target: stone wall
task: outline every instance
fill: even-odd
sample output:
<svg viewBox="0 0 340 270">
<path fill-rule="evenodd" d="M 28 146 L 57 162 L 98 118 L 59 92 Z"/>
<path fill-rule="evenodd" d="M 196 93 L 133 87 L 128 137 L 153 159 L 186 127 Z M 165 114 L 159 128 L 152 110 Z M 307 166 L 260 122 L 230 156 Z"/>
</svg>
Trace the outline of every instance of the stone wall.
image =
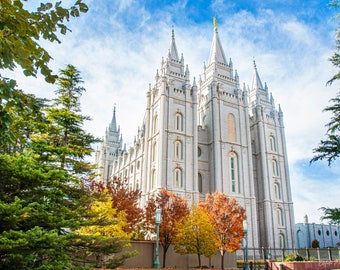
<svg viewBox="0 0 340 270">
<path fill-rule="evenodd" d="M 155 256 L 155 241 L 131 241 L 132 246 L 126 250 L 132 251 L 135 250 L 138 252 L 138 255 L 128 259 L 122 267 L 123 268 L 152 268 Z M 165 267 L 170 268 L 194 268 L 198 266 L 198 259 L 197 255 L 181 255 L 175 252 L 172 245 L 170 246 L 167 252 L 166 257 L 166 263 Z M 201 265 L 210 268 L 221 268 L 221 257 L 218 251 L 211 259 L 201 256 Z M 236 262 L 236 253 L 225 253 L 224 258 L 224 269 L 237 269 Z M 161 245 L 159 247 L 159 257 L 161 268 L 163 264 L 163 249 Z"/>
</svg>

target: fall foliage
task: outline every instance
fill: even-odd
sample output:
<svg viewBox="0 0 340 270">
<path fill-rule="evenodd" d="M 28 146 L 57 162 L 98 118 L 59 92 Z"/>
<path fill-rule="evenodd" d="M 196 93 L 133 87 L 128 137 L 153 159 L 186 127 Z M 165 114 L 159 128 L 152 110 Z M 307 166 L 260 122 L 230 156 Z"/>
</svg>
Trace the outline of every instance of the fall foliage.
<svg viewBox="0 0 340 270">
<path fill-rule="evenodd" d="M 215 193 L 206 195 L 205 202 L 200 202 L 199 206 L 206 210 L 213 222 L 217 233 L 219 249 L 221 254 L 221 266 L 223 270 L 224 264 L 223 258 L 226 251 L 231 252 L 238 250 L 241 246 L 241 241 L 244 236 L 243 226 L 243 222 L 246 218 L 245 209 L 243 208 L 237 203 L 235 198 L 231 198 L 227 197 L 224 193 L 215 192 Z"/>
<path fill-rule="evenodd" d="M 198 254 L 198 266 L 201 267 L 201 254 L 209 258 L 218 251 L 218 245 L 216 233 L 214 226 L 207 212 L 203 208 L 199 208 L 194 205 L 191 208 L 190 214 L 183 222 L 181 226 L 177 226 L 174 247 L 176 251 L 181 254 Z"/>
<path fill-rule="evenodd" d="M 88 209 L 89 222 L 91 225 L 81 227 L 77 232 L 79 236 L 76 241 L 78 248 L 77 253 L 81 255 L 85 258 L 92 256 L 95 256 L 96 260 L 96 266 L 101 267 L 105 266 L 110 267 L 116 267 L 122 264 L 125 259 L 135 255 L 135 252 L 125 252 L 117 256 L 112 256 L 112 252 L 113 253 L 121 252 L 124 247 L 129 247 L 130 243 L 129 240 L 131 236 L 122 229 L 126 226 L 126 214 L 122 211 L 118 212 L 116 209 L 112 208 L 112 200 L 106 189 L 105 191 L 100 194 L 100 200 L 93 202 Z M 111 256 L 103 256 L 105 255 L 111 255 Z"/>
<path fill-rule="evenodd" d="M 156 229 L 155 222 L 155 212 L 158 208 L 162 210 L 162 221 L 159 228 L 159 241 L 162 246 L 164 251 L 163 256 L 163 267 L 165 267 L 166 261 L 166 254 L 169 247 L 174 241 L 176 231 L 176 227 L 184 219 L 189 213 L 186 199 L 180 197 L 171 192 L 164 189 L 161 189 L 155 197 L 151 197 L 148 201 L 145 210 L 145 219 L 144 226 L 146 230 L 154 233 Z"/>
<path fill-rule="evenodd" d="M 98 191 L 103 191 L 106 189 L 112 200 L 112 208 L 116 209 L 117 212 L 124 212 L 125 214 L 126 224 L 123 228 L 125 232 L 130 233 L 134 233 L 130 236 L 133 238 L 137 238 L 140 231 L 140 224 L 143 215 L 143 211 L 138 205 L 140 197 L 141 191 L 137 189 L 135 190 L 129 189 L 128 182 L 117 177 L 113 177 L 112 181 L 108 182 L 105 187 L 100 183 L 93 183 L 93 188 Z"/>
</svg>

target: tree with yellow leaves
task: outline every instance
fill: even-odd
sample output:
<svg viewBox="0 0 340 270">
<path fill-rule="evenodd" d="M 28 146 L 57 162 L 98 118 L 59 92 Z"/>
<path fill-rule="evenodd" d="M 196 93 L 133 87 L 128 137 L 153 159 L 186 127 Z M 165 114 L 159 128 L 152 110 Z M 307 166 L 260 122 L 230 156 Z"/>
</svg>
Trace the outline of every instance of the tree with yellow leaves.
<svg viewBox="0 0 340 270">
<path fill-rule="evenodd" d="M 79 238 L 75 241 L 77 241 L 83 256 L 96 256 L 96 267 L 112 267 L 114 268 L 122 264 L 124 260 L 136 254 L 136 252 L 128 252 L 118 256 L 111 255 L 115 253 L 121 252 L 124 247 L 129 247 L 130 245 L 129 239 L 132 236 L 124 231 L 127 223 L 126 218 L 126 214 L 122 211 L 118 211 L 114 208 L 112 208 L 112 200 L 107 191 L 97 195 L 100 195 L 100 200 L 92 203 L 89 208 L 88 213 L 90 225 L 81 227 L 78 231 Z M 110 255 L 109 259 L 105 259 L 105 255 Z"/>
<path fill-rule="evenodd" d="M 217 235 L 218 240 L 218 244 L 221 256 L 221 266 L 222 270 L 224 269 L 224 255 L 226 251 L 231 252 L 238 250 L 241 246 L 241 242 L 244 237 L 243 222 L 246 218 L 245 209 L 237 203 L 235 198 L 229 198 L 223 193 L 216 192 L 212 194 L 207 194 L 204 202 L 200 202 L 199 206 L 206 210 L 214 225 Z"/>
<path fill-rule="evenodd" d="M 218 251 L 218 244 L 216 232 L 213 224 L 207 212 L 203 208 L 192 205 L 189 216 L 184 219 L 181 225 L 176 227 L 176 236 L 174 242 L 174 247 L 176 251 L 180 254 L 197 254 L 198 258 L 198 267 L 201 268 L 201 254 L 209 258 L 213 255 Z"/>
</svg>

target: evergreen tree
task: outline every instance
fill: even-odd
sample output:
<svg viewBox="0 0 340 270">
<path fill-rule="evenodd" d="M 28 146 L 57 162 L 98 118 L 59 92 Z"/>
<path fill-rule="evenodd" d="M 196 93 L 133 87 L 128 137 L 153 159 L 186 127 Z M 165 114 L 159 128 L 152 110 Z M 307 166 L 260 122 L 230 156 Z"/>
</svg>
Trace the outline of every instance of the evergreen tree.
<svg viewBox="0 0 340 270">
<path fill-rule="evenodd" d="M 331 99 L 332 105 L 328 106 L 323 110 L 332 113 L 331 121 L 326 125 L 327 128 L 326 139 L 320 141 L 319 146 L 313 150 L 315 156 L 311 159 L 310 163 L 320 160 L 327 160 L 329 167 L 340 155 L 340 92 L 336 93 L 336 97 Z M 340 67 L 340 30 L 338 30 L 336 40 L 336 51 L 330 59 L 333 65 L 338 68 Z M 329 85 L 336 81 L 340 79 L 340 72 L 336 73 L 327 83 Z M 340 4 L 340 0 L 332 0 L 329 5 L 334 8 L 339 8 Z"/>
<path fill-rule="evenodd" d="M 88 117 L 81 115 L 79 100 L 81 95 L 85 89 L 79 86 L 82 82 L 79 71 L 69 64 L 60 74 L 58 81 L 57 97 L 50 107 L 41 106 L 44 115 L 34 114 L 29 118 L 30 124 L 27 129 L 19 128 L 20 137 L 26 138 L 20 149 L 13 145 L 9 148 L 14 150 L 8 153 L 4 151 L 0 156 L 0 269 L 82 269 L 89 262 L 86 255 L 83 260 L 78 260 L 78 256 L 89 253 L 104 253 L 120 252 L 125 243 L 118 237 L 110 238 L 95 234 L 83 235 L 78 232 L 84 226 L 90 226 L 97 223 L 98 219 L 94 218 L 95 212 L 89 212 L 90 207 L 94 200 L 101 200 L 101 194 L 95 194 L 84 187 L 84 179 L 90 179 L 93 167 L 85 158 L 92 153 L 91 144 L 98 140 L 83 130 L 83 123 Z M 28 119 L 18 118 L 17 123 L 22 128 Z M 109 262 L 113 265 L 121 263 L 127 254 L 113 262 Z M 109 217 L 105 217 L 107 223 L 113 222 Z"/>
<path fill-rule="evenodd" d="M 340 208 L 330 208 L 322 207 L 321 209 L 324 213 L 324 214 L 321 219 L 322 220 L 327 220 L 331 223 L 333 224 L 337 224 L 337 226 L 340 222 Z"/>
</svg>

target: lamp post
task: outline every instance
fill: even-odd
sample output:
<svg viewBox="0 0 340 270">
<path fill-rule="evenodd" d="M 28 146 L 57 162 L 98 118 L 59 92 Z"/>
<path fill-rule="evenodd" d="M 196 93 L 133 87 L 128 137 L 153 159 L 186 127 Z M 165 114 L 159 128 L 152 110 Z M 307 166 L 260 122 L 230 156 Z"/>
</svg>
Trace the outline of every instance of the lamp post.
<svg viewBox="0 0 340 270">
<path fill-rule="evenodd" d="M 249 270 L 248 261 L 248 225 L 246 220 L 244 220 L 243 223 L 243 227 L 245 238 L 244 237 L 245 241 L 245 270 Z"/>
<path fill-rule="evenodd" d="M 159 253 L 159 248 L 158 250 L 159 244 L 159 226 L 161 222 L 161 209 L 156 209 L 155 215 L 156 231 L 156 252 L 154 261 L 153 266 L 153 268 L 160 268 Z"/>
</svg>

